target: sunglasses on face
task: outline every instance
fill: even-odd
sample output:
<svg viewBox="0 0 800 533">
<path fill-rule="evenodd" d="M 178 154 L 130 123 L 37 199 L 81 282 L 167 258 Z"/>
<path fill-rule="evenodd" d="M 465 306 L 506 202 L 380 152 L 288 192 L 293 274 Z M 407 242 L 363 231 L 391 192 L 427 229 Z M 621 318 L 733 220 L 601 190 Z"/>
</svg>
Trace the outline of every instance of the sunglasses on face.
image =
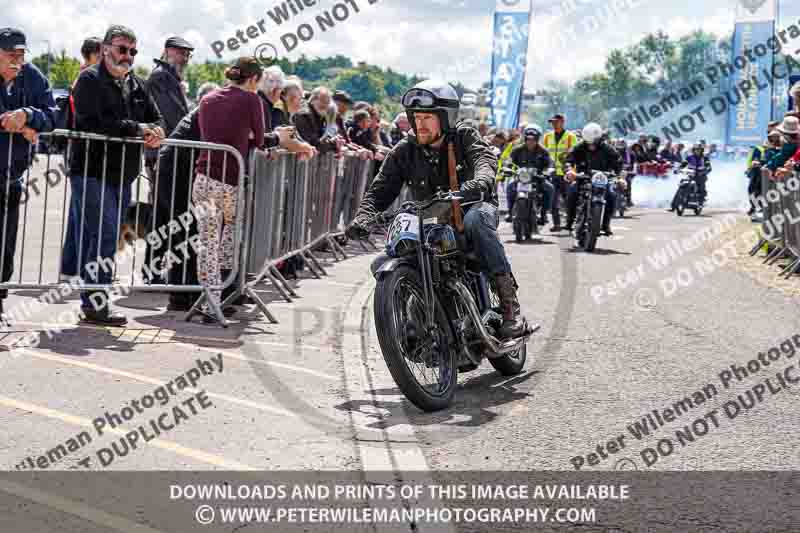
<svg viewBox="0 0 800 533">
<path fill-rule="evenodd" d="M 118 49 L 119 53 L 123 55 L 131 55 L 129 56 L 134 57 L 138 54 L 138 50 L 134 47 L 129 47 L 125 45 L 116 45 L 112 44 L 111 47 Z"/>
</svg>

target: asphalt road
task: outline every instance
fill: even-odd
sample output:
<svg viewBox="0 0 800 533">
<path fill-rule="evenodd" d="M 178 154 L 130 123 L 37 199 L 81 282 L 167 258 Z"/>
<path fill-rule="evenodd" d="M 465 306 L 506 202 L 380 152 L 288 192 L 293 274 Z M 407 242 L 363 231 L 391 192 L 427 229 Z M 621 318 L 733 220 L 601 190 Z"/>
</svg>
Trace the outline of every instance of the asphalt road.
<svg viewBox="0 0 800 533">
<path fill-rule="evenodd" d="M 660 210 L 633 210 L 626 219 L 614 219 L 614 237 L 601 239 L 596 254 L 575 253 L 566 234 L 544 234 L 529 244 L 513 244 L 508 224 L 500 226 L 520 287 L 520 298 L 527 317 L 543 326 L 529 343 L 525 373 L 503 379 L 486 363 L 477 371 L 461 375 L 455 403 L 442 413 L 423 414 L 401 397 L 382 360 L 372 322 L 372 280 L 367 270 L 373 255 L 350 245 L 351 258 L 336 263 L 324 256 L 329 276 L 315 280 L 306 270 L 295 284 L 300 297 L 291 303 L 281 301 L 271 289 L 262 292 L 280 323 L 270 324 L 249 307 L 228 330 L 183 322 L 178 314 L 165 312 L 163 295 L 133 294 L 115 302 L 132 320 L 124 330 L 71 325 L 36 346 L 4 353 L 0 378 L 0 459 L 10 471 L 86 430 L 93 441 L 46 464 L 46 469 L 89 468 L 108 470 L 194 469 L 405 470 L 574 470 L 626 468 L 680 470 L 794 469 L 798 467 L 795 402 L 797 387 L 765 394 L 753 409 L 729 420 L 722 405 L 762 381 L 793 362 L 787 355 L 725 389 L 720 374 L 734 364 L 745 366 L 761 352 L 800 332 L 795 296 L 767 286 L 720 257 L 721 237 L 661 266 L 659 250 L 719 223 L 729 232 L 736 215 L 721 210 L 680 218 Z M 160 386 L 221 354 L 222 370 L 196 378 L 197 389 L 207 393 L 208 408 L 185 406 L 186 417 L 157 441 L 142 443 L 103 466 L 98 453 L 127 432 L 193 395 L 177 387 L 164 408 L 157 404 L 121 424 L 117 434 L 98 435 L 91 422 L 119 412 Z M 671 409 L 688 396 L 695 404 L 678 406 L 674 419 L 637 440 L 629 427 L 653 410 Z M 681 445 L 674 434 L 717 408 L 718 426 L 706 417 L 708 431 Z M 16 331 L 42 329 L 51 317 L 78 304 L 73 299 L 49 307 Z M 641 453 L 666 436 L 675 443 L 674 452 L 647 466 Z M 8 301 L 12 305 L 36 294 L 31 291 L 15 293 Z M 11 345 L 21 333 L 7 335 L 3 342 Z M 694 392 L 705 389 L 705 402 L 698 402 Z M 702 270 L 703 257 L 718 260 Z"/>
</svg>

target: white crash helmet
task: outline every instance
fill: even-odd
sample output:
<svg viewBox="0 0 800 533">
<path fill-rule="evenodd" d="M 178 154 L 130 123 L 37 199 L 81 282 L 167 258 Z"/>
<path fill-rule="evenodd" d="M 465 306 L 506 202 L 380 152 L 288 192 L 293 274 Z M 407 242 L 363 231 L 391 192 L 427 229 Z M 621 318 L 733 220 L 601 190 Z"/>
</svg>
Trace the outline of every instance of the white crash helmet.
<svg viewBox="0 0 800 533">
<path fill-rule="evenodd" d="M 582 133 L 582 138 L 584 142 L 591 143 L 599 142 L 602 137 L 604 132 L 602 127 L 596 123 L 589 123 L 583 128 Z"/>
</svg>

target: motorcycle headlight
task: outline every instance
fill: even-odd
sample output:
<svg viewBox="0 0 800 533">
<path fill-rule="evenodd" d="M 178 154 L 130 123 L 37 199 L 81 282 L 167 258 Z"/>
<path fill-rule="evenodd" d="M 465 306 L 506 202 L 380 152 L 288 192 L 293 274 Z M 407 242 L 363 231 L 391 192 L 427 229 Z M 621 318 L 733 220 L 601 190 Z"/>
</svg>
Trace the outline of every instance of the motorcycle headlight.
<svg viewBox="0 0 800 533">
<path fill-rule="evenodd" d="M 592 185 L 597 186 L 606 186 L 608 183 L 608 177 L 601 173 L 596 173 L 592 178 Z"/>
</svg>

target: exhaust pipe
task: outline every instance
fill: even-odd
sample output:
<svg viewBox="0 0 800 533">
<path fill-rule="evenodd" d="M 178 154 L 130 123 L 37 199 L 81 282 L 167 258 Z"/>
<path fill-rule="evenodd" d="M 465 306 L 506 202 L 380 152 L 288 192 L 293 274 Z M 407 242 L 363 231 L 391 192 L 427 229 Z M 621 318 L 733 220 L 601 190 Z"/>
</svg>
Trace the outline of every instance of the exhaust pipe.
<svg viewBox="0 0 800 533">
<path fill-rule="evenodd" d="M 471 293 L 460 281 L 451 280 L 449 285 L 451 289 L 455 290 L 459 295 L 466 306 L 471 319 L 475 324 L 483 341 L 491 350 L 492 354 L 487 356 L 490 360 L 517 350 L 525 343 L 534 331 L 528 330 L 524 336 L 504 342 L 489 334 L 484 324 L 481 316 L 476 306 Z"/>
</svg>

